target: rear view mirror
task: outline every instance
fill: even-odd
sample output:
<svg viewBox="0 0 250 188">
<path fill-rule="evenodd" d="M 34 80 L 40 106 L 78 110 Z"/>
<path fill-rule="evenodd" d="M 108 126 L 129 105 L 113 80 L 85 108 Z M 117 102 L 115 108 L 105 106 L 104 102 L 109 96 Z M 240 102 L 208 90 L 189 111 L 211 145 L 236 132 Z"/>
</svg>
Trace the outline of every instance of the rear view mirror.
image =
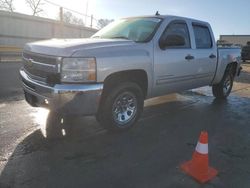
<svg viewBox="0 0 250 188">
<path fill-rule="evenodd" d="M 165 49 L 169 47 L 176 47 L 183 46 L 185 45 L 185 41 L 184 37 L 183 37 L 179 35 L 171 34 L 173 35 L 168 35 L 165 39 L 161 39 L 159 42 L 159 45 L 161 49 Z"/>
</svg>

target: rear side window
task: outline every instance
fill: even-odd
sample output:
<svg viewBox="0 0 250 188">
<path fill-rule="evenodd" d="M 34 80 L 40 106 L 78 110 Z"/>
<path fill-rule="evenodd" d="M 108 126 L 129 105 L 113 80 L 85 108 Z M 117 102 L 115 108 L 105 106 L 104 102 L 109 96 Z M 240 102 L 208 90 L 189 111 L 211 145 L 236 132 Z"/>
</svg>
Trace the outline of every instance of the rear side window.
<svg viewBox="0 0 250 188">
<path fill-rule="evenodd" d="M 213 44 L 212 45 L 212 40 L 210 32 L 208 28 L 208 27 L 200 25 L 194 24 L 193 23 L 193 28 L 195 37 L 196 47 L 198 49 L 205 49 L 212 48 Z"/>
<path fill-rule="evenodd" d="M 171 47 L 172 48 L 191 48 L 189 34 L 188 28 L 186 23 L 184 22 L 174 21 L 168 25 L 162 36 L 163 41 L 166 38 L 171 35 L 176 35 L 181 37 L 184 38 L 184 44 L 180 45 L 176 43 L 176 45 L 172 44 Z"/>
</svg>

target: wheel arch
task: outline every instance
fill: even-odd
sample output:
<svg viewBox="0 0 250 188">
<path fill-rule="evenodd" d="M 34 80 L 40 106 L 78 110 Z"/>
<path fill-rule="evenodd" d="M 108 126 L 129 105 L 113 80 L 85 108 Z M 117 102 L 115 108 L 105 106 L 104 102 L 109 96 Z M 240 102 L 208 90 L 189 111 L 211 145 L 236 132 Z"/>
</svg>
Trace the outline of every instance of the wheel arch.
<svg viewBox="0 0 250 188">
<path fill-rule="evenodd" d="M 103 95 L 105 95 L 107 92 L 109 90 L 116 85 L 122 82 L 133 82 L 139 85 L 143 92 L 144 96 L 144 98 L 146 98 L 148 91 L 148 76 L 145 70 L 139 69 L 135 69 L 137 70 L 127 70 L 123 71 L 115 72 L 107 76 L 104 81 Z"/>
<path fill-rule="evenodd" d="M 219 99 L 226 99 L 229 95 L 231 92 L 233 85 L 234 76 L 236 75 L 237 69 L 237 61 L 236 63 L 232 62 L 227 65 L 225 70 L 221 81 L 220 82 L 220 83 L 212 85 L 212 90 L 214 97 L 218 98 Z"/>
<path fill-rule="evenodd" d="M 216 74 L 213 80 L 211 85 L 218 84 L 222 79 L 224 75 L 227 71 L 232 71 L 233 73 L 233 77 L 237 76 L 237 72 L 239 65 L 239 63 L 235 61 L 225 64 L 224 65 L 224 66 L 221 65 L 216 72 Z"/>
</svg>

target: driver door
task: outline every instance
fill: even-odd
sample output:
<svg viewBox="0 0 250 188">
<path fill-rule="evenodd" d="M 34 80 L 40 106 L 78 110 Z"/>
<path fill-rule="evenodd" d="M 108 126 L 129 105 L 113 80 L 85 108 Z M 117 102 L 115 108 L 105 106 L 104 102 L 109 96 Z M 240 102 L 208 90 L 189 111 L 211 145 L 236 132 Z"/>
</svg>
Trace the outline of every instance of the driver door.
<svg viewBox="0 0 250 188">
<path fill-rule="evenodd" d="M 191 47 L 190 33 L 188 25 L 185 20 L 177 20 L 169 23 L 162 34 L 159 40 L 159 44 L 155 45 L 154 66 L 154 95 L 157 96 L 179 91 L 188 89 L 193 88 L 199 85 L 195 78 L 195 75 L 197 71 L 197 67 L 194 55 L 195 55 L 194 51 Z"/>
</svg>

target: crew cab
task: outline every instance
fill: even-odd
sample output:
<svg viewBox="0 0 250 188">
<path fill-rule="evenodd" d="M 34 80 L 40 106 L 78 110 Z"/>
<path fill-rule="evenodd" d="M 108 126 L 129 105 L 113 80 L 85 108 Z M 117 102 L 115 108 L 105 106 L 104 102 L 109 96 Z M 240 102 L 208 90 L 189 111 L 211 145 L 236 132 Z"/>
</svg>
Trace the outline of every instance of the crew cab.
<svg viewBox="0 0 250 188">
<path fill-rule="evenodd" d="M 234 77 L 240 75 L 241 65 L 241 48 L 217 48 L 212 30 L 209 23 L 193 19 L 175 16 L 154 15 L 121 19 L 112 23 L 99 31 L 90 38 L 74 39 L 55 39 L 30 43 L 25 46 L 23 53 L 24 66 L 20 71 L 25 96 L 28 103 L 32 106 L 46 107 L 62 114 L 72 114 L 95 115 L 97 120 L 107 129 L 115 131 L 122 131 L 132 127 L 136 122 L 142 113 L 145 99 L 205 86 L 211 86 L 215 97 L 221 99 L 227 98 L 232 89 Z"/>
</svg>

